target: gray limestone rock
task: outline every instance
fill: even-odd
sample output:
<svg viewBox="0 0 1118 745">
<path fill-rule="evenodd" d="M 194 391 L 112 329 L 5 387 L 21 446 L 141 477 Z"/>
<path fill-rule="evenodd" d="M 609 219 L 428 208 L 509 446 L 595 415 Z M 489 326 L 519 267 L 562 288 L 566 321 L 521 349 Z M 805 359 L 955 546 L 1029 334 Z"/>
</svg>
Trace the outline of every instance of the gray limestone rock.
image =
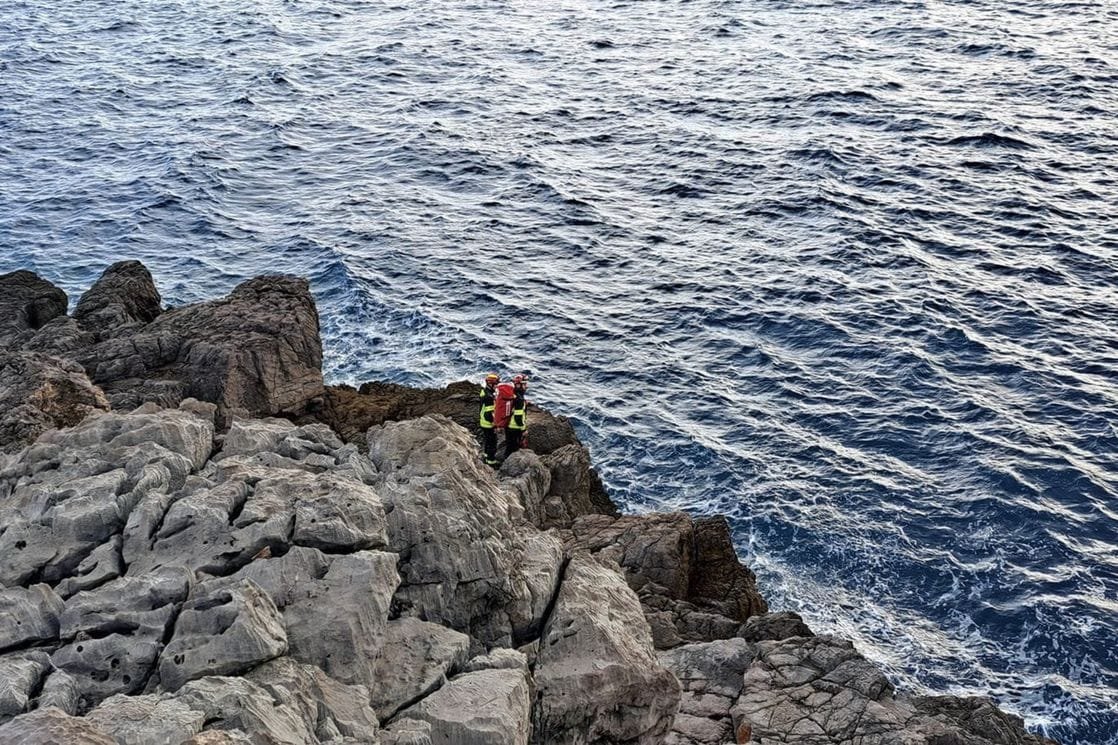
<svg viewBox="0 0 1118 745">
<path fill-rule="evenodd" d="M 525 518 L 532 524 L 542 529 L 548 521 L 546 501 L 551 482 L 551 473 L 536 453 L 527 449 L 521 449 L 505 459 L 502 463 L 498 472 L 502 485 L 516 493 L 524 510 Z"/>
<path fill-rule="evenodd" d="M 189 600 L 183 607 L 175 626 L 174 635 L 160 656 L 159 670 L 161 685 L 168 690 L 175 691 L 188 681 L 207 675 L 238 674 L 286 652 L 288 644 L 282 621 L 274 603 L 261 588 L 249 580 L 244 580 L 237 586 L 228 590 L 222 589 Z"/>
<path fill-rule="evenodd" d="M 70 715 L 76 715 L 80 713 L 81 699 L 81 691 L 76 680 L 71 674 L 59 669 L 55 669 L 46 680 L 40 693 L 38 704 L 39 708 L 52 707 L 58 708 Z"/>
<path fill-rule="evenodd" d="M 438 688 L 466 662 L 470 645 L 469 637 L 445 627 L 413 618 L 402 618 L 388 622 L 382 647 L 375 663 L 370 682 L 371 702 L 381 720 L 390 719 L 399 709 L 409 706 Z"/>
<path fill-rule="evenodd" d="M 100 730 L 112 737 L 119 745 L 180 745 L 202 730 L 205 719 L 204 713 L 173 699 L 154 695 L 131 696 L 115 695 L 106 700 L 86 715 L 86 719 Z"/>
<path fill-rule="evenodd" d="M 186 599 L 193 584 L 193 575 L 184 567 L 163 567 L 143 575 L 119 578 L 93 590 L 80 592 L 67 599 L 60 621 L 62 638 L 72 640 L 80 634 L 98 636 L 114 632 L 135 636 L 145 636 L 157 641 L 161 641 L 169 623 L 177 614 L 177 605 Z"/>
<path fill-rule="evenodd" d="M 454 743 L 458 745 L 528 745 L 531 726 L 529 684 L 524 670 L 502 669 L 477 671 L 458 676 L 414 706 L 403 711 L 400 717 L 426 721 L 431 725 L 430 742 L 435 743 Z"/>
<path fill-rule="evenodd" d="M 52 707 L 48 707 L 17 717 L 0 727 L 0 745 L 118 745 L 115 740 L 100 730 L 91 722 L 84 718 L 74 717 L 59 709 Z"/>
<path fill-rule="evenodd" d="M 432 728 L 430 723 L 421 720 L 406 718 L 402 718 L 394 721 L 387 729 L 382 731 L 381 745 L 432 745 L 431 734 Z"/>
<path fill-rule="evenodd" d="M 233 419 L 223 441 L 221 451 L 218 456 L 218 460 L 243 455 L 254 455 L 265 452 L 277 452 L 281 442 L 296 430 L 296 425 L 287 420 L 278 418 L 248 419 L 238 417 Z"/>
<path fill-rule="evenodd" d="M 51 658 L 52 665 L 68 674 L 75 682 L 78 694 L 77 711 L 85 711 L 107 698 L 118 693 L 134 694 L 142 691 L 155 667 L 162 644 L 160 639 L 151 635 L 132 636 L 126 633 L 112 633 L 101 638 L 79 639 L 55 652 Z"/>
<path fill-rule="evenodd" d="M 0 720 L 17 715 L 25 711 L 33 693 L 39 686 L 41 680 L 50 669 L 49 657 L 41 651 L 29 651 L 0 656 Z"/>
<path fill-rule="evenodd" d="M 535 672 L 534 742 L 544 745 L 590 742 L 630 742 L 651 745 L 660 741 L 669 730 L 680 699 L 680 685 L 674 676 L 660 666 L 653 652 L 651 635 L 638 599 L 616 570 L 612 570 L 583 554 L 574 555 L 568 566 L 553 610 L 543 632 Z"/>
<path fill-rule="evenodd" d="M 277 699 L 265 688 L 242 677 L 216 677 L 210 676 L 186 683 L 174 696 L 174 700 L 194 711 L 203 712 L 206 730 L 222 730 L 232 737 L 237 733 L 251 733 L 251 738 L 241 739 L 234 737 L 231 742 L 274 745 L 313 745 L 319 741 L 315 734 L 316 722 L 307 722 L 303 717 L 301 707 L 292 707 L 287 697 Z M 229 741 L 195 736 L 195 744 L 215 742 L 224 744 Z"/>
<path fill-rule="evenodd" d="M 287 632 L 290 656 L 302 662 L 317 665 L 333 677 L 347 683 L 378 685 L 374 665 L 385 638 L 391 599 L 400 579 L 395 568 L 397 556 L 386 552 L 363 551 L 348 555 L 329 556 L 315 549 L 296 547 L 283 556 L 257 559 L 229 577 L 207 580 L 198 591 L 211 592 L 248 580 L 258 584 L 282 613 L 282 620 Z"/>
<path fill-rule="evenodd" d="M 237 585 L 244 580 L 251 580 L 267 593 L 279 610 L 283 611 L 288 605 L 296 604 L 306 597 L 306 587 L 323 578 L 333 559 L 316 549 L 295 546 L 282 556 L 269 556 L 256 558 L 228 577 L 206 578 L 196 592 L 207 593 L 219 588 L 229 588 Z"/>
<path fill-rule="evenodd" d="M 0 643 L 0 652 L 31 643 L 55 640 L 59 635 L 59 617 L 63 609 L 63 603 L 54 590 L 44 584 L 38 584 L 27 588 L 18 587 L 0 590 Z"/>
<path fill-rule="evenodd" d="M 47 431 L 32 445 L 15 456 L 0 473 L 0 585 L 24 585 L 38 579 L 53 583 L 75 576 L 81 567 L 97 561 L 91 555 L 127 524 L 136 505 L 179 488 L 193 469 L 203 466 L 212 448 L 213 423 L 193 410 L 98 415 L 68 429 Z"/>
<path fill-rule="evenodd" d="M 210 730 L 199 733 L 182 745 L 258 745 L 257 741 L 252 740 L 245 732 L 239 730 Z"/>
<path fill-rule="evenodd" d="M 557 582 L 561 553 L 557 537 L 539 533 L 523 522 L 523 510 L 515 494 L 499 486 L 491 470 L 478 460 L 475 443 L 464 429 L 442 416 L 428 416 L 421 419 L 390 423 L 369 430 L 370 459 L 378 472 L 377 490 L 387 502 L 390 549 L 400 554 L 401 585 L 394 602 L 400 615 L 414 615 L 469 633 L 487 646 L 509 646 L 536 634 Z"/>
<path fill-rule="evenodd" d="M 327 675 L 316 666 L 299 663 L 290 657 L 280 657 L 250 671 L 245 677 L 269 692 L 275 700 L 299 712 L 306 723 L 314 725 L 316 735 L 323 743 L 345 737 L 354 742 L 375 743 L 379 724 L 376 714 L 369 704 L 369 690 L 363 686 L 342 684 Z"/>
<path fill-rule="evenodd" d="M 741 692 L 744 672 L 749 666 L 754 654 L 753 646 L 741 639 L 728 639 L 704 643 L 689 644 L 659 653 L 658 657 L 661 664 L 675 675 L 682 687 L 680 711 L 675 720 L 668 741 L 677 745 L 717 745 L 734 741 L 735 737 L 730 711 Z"/>
<path fill-rule="evenodd" d="M 488 669 L 510 669 L 521 670 L 528 674 L 530 670 L 528 657 L 524 652 L 512 649 L 498 648 L 484 655 L 480 655 L 469 660 L 463 668 L 463 672 L 471 672 Z"/>
<path fill-rule="evenodd" d="M 383 552 L 363 551 L 354 554 L 334 557 L 327 571 L 320 579 L 300 584 L 297 588 L 297 598 L 283 609 L 283 621 L 288 631 L 291 656 L 302 662 L 317 665 L 330 676 L 342 682 L 374 686 L 377 682 L 374 672 L 376 658 L 384 642 L 391 599 L 399 581 L 395 555 Z"/>
<path fill-rule="evenodd" d="M 384 547 L 387 543 L 385 512 L 381 500 L 373 489 L 350 476 L 257 466 L 226 469 L 223 461 L 214 475 L 215 481 L 195 480 L 160 513 L 157 504 L 148 509 L 142 504 L 138 518 L 130 522 L 125 532 L 125 556 L 130 562 L 130 572 L 148 571 L 163 564 L 185 562 L 191 569 L 220 576 L 233 573 L 262 553 L 281 554 L 294 544 L 338 552 Z"/>
<path fill-rule="evenodd" d="M 96 588 L 113 579 L 120 577 L 126 570 L 122 555 L 122 537 L 118 534 L 110 537 L 108 541 L 94 548 L 78 565 L 73 576 L 64 578 L 55 588 L 60 597 L 68 598 L 78 592 Z"/>
</svg>

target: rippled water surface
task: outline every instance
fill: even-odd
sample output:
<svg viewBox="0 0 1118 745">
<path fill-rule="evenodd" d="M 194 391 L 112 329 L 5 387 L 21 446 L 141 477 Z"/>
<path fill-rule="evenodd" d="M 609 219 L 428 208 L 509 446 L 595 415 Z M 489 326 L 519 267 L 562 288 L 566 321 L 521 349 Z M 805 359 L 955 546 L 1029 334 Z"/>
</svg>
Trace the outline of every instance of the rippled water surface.
<svg viewBox="0 0 1118 745">
<path fill-rule="evenodd" d="M 171 305 L 212 297 L 262 271 L 308 274 L 321 306 L 330 378 L 440 384 L 493 368 L 534 373 L 537 401 L 575 418 L 614 494 L 633 508 L 725 512 L 773 607 L 799 609 L 817 630 L 847 634 L 904 688 L 990 693 L 1031 725 L 1069 743 L 1118 743 L 1118 39 L 1118 6 L 1111 2 L 869 1 L 501 2 L 6 0 L 0 4 L 0 272 L 31 267 L 76 296 L 111 261 L 142 258 Z"/>
</svg>

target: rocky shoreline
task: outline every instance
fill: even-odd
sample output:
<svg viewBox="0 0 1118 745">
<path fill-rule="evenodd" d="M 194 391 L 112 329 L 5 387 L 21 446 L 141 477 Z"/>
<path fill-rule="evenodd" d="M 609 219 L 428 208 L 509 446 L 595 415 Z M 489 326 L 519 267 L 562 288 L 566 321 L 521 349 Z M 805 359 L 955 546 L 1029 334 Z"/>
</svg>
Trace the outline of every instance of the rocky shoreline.
<svg viewBox="0 0 1118 745">
<path fill-rule="evenodd" d="M 772 613 L 733 549 L 726 520 L 675 514 L 620 515 L 567 420 L 531 408 L 531 451 L 517 452 L 496 471 L 482 465 L 475 436 L 476 388 L 468 381 L 429 391 L 373 382 L 357 387 L 324 385 L 317 310 L 305 279 L 259 276 L 221 299 L 166 311 L 149 272 L 136 261 L 111 266 L 69 313 L 66 293 L 29 271 L 0 276 L 0 743 L 365 745 L 653 743 L 708 745 L 743 742 L 966 745 L 1048 743 L 985 698 L 904 695 L 844 639 L 814 635 L 794 613 Z"/>
</svg>

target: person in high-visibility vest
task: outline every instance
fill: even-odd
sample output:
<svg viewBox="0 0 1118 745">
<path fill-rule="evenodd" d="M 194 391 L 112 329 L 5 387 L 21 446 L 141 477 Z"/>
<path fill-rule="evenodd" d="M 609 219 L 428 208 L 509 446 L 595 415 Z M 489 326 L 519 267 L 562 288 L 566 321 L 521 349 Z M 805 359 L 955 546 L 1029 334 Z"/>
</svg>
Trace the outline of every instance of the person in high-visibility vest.
<svg viewBox="0 0 1118 745">
<path fill-rule="evenodd" d="M 497 435 L 494 425 L 494 418 L 496 394 L 496 388 L 499 381 L 499 376 L 493 372 L 486 376 L 484 384 L 479 393 L 480 402 L 479 425 L 483 436 L 484 454 L 485 462 L 489 465 L 497 465 L 499 461 L 496 459 Z"/>
<path fill-rule="evenodd" d="M 522 375 L 516 375 L 513 379 L 513 384 L 515 395 L 512 404 L 512 409 L 505 433 L 506 451 L 506 458 L 513 453 L 520 449 L 525 431 L 527 426 L 525 394 L 528 386 L 528 379 Z"/>
</svg>

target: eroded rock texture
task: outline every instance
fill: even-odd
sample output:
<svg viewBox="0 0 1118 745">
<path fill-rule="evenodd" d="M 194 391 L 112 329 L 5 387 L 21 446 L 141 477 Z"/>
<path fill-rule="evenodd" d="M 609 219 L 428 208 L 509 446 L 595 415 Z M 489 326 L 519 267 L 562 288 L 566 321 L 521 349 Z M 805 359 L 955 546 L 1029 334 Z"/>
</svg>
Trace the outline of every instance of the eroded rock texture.
<svg viewBox="0 0 1118 745">
<path fill-rule="evenodd" d="M 682 515 L 618 516 L 566 420 L 531 409 L 530 445 L 494 471 L 482 465 L 473 430 L 477 389 L 467 382 L 428 392 L 381 384 L 323 392 L 316 312 L 305 281 L 282 277 L 252 279 L 222 300 L 166 311 L 147 269 L 129 261 L 109 268 L 67 317 L 65 293 L 27 272 L 0 276 L 0 404 L 0 562 L 0 744 L 369 745 L 504 744 L 723 745 L 728 742 L 971 745 L 1042 743 L 986 699 L 901 696 L 847 641 L 814 635 L 795 614 L 767 614 L 751 573 L 736 558 L 725 521 Z"/>
<path fill-rule="evenodd" d="M 682 513 L 613 517 L 587 514 L 574 520 L 567 538 L 568 549 L 583 549 L 619 563 L 630 585 L 640 596 L 658 648 L 670 648 L 686 641 L 707 641 L 734 636 L 744 619 L 767 610 L 765 602 L 756 589 L 753 573 L 740 564 L 733 550 L 728 529 L 723 519 L 696 520 Z"/>
<path fill-rule="evenodd" d="M 0 276 L 0 451 L 11 451 L 29 443 L 47 429 L 70 426 L 101 409 L 129 410 L 148 401 L 172 407 L 190 396 L 216 404 L 218 425 L 223 426 L 235 415 L 300 415 L 322 404 L 321 346 L 317 311 L 306 280 L 293 277 L 269 276 L 246 281 L 225 298 L 163 312 L 160 295 L 148 270 L 140 262 L 126 261 L 110 266 L 78 302 L 72 317 L 66 315 L 66 293 L 30 272 L 22 271 Z"/>
<path fill-rule="evenodd" d="M 535 671 L 538 701 L 534 713 L 534 742 L 552 744 L 595 742 L 659 743 L 670 728 L 679 702 L 680 686 L 676 678 L 659 664 L 654 655 L 651 635 L 637 598 L 617 572 L 584 555 L 577 555 L 568 564 L 556 604 L 541 637 Z"/>
<path fill-rule="evenodd" d="M 66 314 L 68 299 L 64 291 L 30 271 L 21 270 L 0 276 L 0 349 L 15 349 L 32 337 L 36 331 L 55 318 Z"/>
<path fill-rule="evenodd" d="M 319 424 L 300 426 L 278 419 L 234 420 L 225 436 L 216 435 L 214 406 L 189 399 L 171 410 L 148 404 L 129 414 L 105 413 L 65 430 L 52 430 L 5 462 L 0 474 L 1 609 L 18 623 L 0 628 L 1 716 L 0 741 L 23 736 L 28 718 L 49 730 L 119 742 L 203 742 L 209 739 L 294 743 L 381 743 L 380 717 L 395 724 L 384 742 L 528 743 L 534 729 L 533 708 L 556 720 L 556 735 L 540 742 L 652 742 L 668 729 L 678 694 L 676 680 L 657 663 L 638 598 L 617 572 L 586 556 L 567 568 L 560 537 L 525 521 L 520 492 L 481 464 L 471 435 L 439 415 L 389 424 L 370 430 L 368 455 Z M 572 709 L 568 691 L 599 687 L 591 708 Z M 541 650 L 531 658 L 511 647 L 523 644 Z M 595 666 L 610 660 L 603 676 Z"/>
</svg>

